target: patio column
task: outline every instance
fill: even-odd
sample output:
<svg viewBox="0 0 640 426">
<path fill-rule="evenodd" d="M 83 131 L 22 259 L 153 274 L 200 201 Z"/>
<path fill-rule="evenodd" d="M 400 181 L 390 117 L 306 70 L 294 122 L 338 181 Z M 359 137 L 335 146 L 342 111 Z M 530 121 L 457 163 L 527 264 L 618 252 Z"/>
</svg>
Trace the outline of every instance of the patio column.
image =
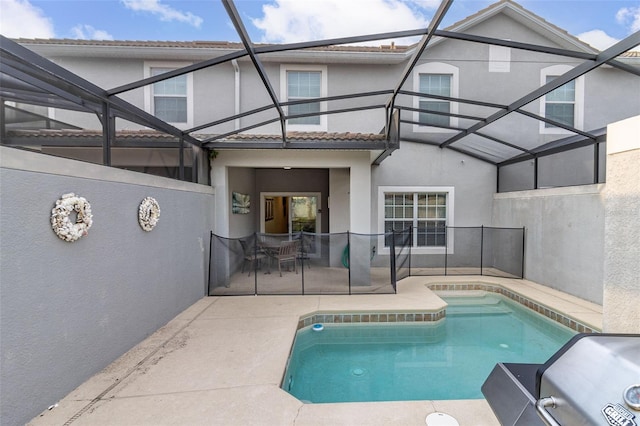
<svg viewBox="0 0 640 426">
<path fill-rule="evenodd" d="M 370 161 L 361 161 L 353 162 L 350 172 L 350 232 L 358 234 L 371 234 L 371 168 Z M 352 235 L 350 245 L 350 274 L 352 286 L 365 286 L 370 285 L 370 246 L 368 237 Z"/>
<path fill-rule="evenodd" d="M 603 313 L 603 331 L 610 333 L 640 333 L 640 115 L 608 125 L 607 133 L 606 185 L 604 194 L 605 208 L 605 241 Z"/>
</svg>

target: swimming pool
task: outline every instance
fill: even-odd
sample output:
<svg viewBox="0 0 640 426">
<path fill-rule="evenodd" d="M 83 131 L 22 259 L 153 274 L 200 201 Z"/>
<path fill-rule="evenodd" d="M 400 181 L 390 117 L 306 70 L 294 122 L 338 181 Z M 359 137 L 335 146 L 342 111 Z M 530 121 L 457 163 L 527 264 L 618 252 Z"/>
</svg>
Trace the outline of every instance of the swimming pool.
<svg viewBox="0 0 640 426">
<path fill-rule="evenodd" d="M 310 326 L 298 331 L 281 387 L 300 400 L 310 403 L 417 400 L 482 399 L 481 386 L 496 362 L 543 363 L 574 335 L 574 331 L 525 308 L 498 294 L 488 293 L 480 296 L 468 297 L 443 297 L 448 304 L 446 318 L 433 323 L 324 324 L 323 331 L 315 331 Z"/>
</svg>

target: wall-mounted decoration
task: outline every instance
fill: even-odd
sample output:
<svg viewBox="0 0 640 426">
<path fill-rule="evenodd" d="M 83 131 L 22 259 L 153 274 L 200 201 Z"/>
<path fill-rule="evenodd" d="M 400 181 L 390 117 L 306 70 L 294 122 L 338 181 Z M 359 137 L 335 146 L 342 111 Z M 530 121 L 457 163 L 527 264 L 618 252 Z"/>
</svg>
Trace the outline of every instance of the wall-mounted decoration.
<svg viewBox="0 0 640 426">
<path fill-rule="evenodd" d="M 250 196 L 247 194 L 243 194 L 236 192 L 232 192 L 232 213 L 237 214 L 246 214 L 250 213 Z"/>
<path fill-rule="evenodd" d="M 138 215 L 138 219 L 139 223 L 143 230 L 148 232 L 152 230 L 156 225 L 159 220 L 160 214 L 160 210 L 158 202 L 152 197 L 145 197 L 142 201 L 139 207 Z"/>
<path fill-rule="evenodd" d="M 274 206 L 274 199 L 272 198 L 265 198 L 265 221 L 270 221 L 274 219 L 274 210 L 273 212 Z"/>
<path fill-rule="evenodd" d="M 88 201 L 83 197 L 76 196 L 74 193 L 67 193 L 57 200 L 51 214 L 51 226 L 56 235 L 64 241 L 73 242 L 88 234 L 88 231 L 92 225 L 92 216 L 91 207 Z M 72 218 L 72 214 L 75 214 L 75 218 Z"/>
</svg>

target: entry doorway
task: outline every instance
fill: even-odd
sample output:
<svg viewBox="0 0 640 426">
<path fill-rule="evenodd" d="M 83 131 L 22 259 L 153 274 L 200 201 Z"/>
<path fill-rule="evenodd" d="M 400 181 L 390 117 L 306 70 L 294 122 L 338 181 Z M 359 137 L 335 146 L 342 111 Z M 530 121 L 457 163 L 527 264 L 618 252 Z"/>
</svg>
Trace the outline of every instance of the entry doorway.
<svg viewBox="0 0 640 426">
<path fill-rule="evenodd" d="M 260 229 L 261 233 L 290 234 L 302 231 L 312 233 L 321 233 L 321 193 L 303 193 L 295 192 L 286 193 L 266 192 L 260 194 L 261 218 Z"/>
<path fill-rule="evenodd" d="M 321 193 L 290 192 L 286 193 L 277 192 L 266 192 L 260 194 L 260 204 L 261 208 L 260 217 L 260 229 L 261 233 L 280 234 L 293 234 L 301 231 L 315 234 L 321 232 Z M 319 247 L 320 240 L 314 238 L 315 243 L 305 249 L 312 258 L 320 254 Z"/>
</svg>

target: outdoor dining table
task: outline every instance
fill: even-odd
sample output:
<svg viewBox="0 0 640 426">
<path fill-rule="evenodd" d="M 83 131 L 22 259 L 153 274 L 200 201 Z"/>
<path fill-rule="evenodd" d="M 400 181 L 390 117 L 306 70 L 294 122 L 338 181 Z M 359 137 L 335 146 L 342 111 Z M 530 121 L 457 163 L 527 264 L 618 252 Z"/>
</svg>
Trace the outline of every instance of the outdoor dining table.
<svg viewBox="0 0 640 426">
<path fill-rule="evenodd" d="M 268 270 L 264 274 L 271 274 L 271 263 L 274 258 L 275 260 L 278 253 L 280 249 L 281 243 L 280 241 L 258 241 L 258 248 L 263 251 L 266 255 L 268 260 Z"/>
</svg>

